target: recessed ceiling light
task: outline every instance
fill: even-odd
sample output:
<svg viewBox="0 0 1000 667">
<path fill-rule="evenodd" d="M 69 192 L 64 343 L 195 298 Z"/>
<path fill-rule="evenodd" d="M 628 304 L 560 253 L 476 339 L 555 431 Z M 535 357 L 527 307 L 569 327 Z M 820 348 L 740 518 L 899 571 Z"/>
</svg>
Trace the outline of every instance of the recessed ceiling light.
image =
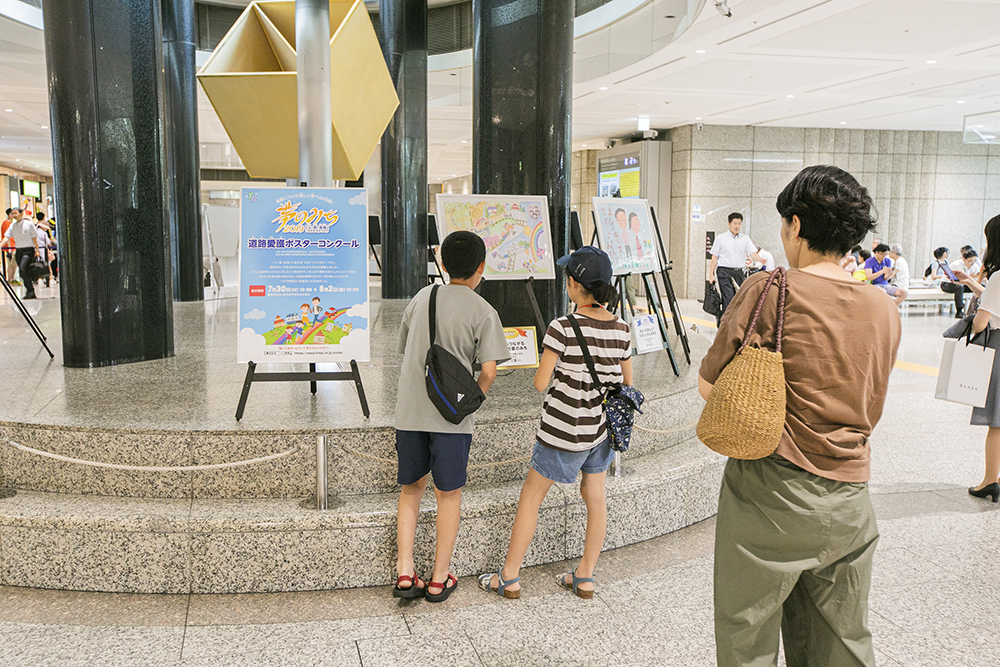
<svg viewBox="0 0 1000 667">
<path fill-rule="evenodd" d="M 10 108 L 6 109 L 5 108 L 5 112 L 13 112 L 13 109 L 8 109 Z"/>
<path fill-rule="evenodd" d="M 608 90 L 608 87 L 604 86 L 602 86 L 598 88 L 600 89 L 598 90 L 604 91 Z"/>
<path fill-rule="evenodd" d="M 467 140 L 462 140 L 461 143 L 463 144 L 467 143 Z"/>
<path fill-rule="evenodd" d="M 695 51 L 696 54 L 705 54 L 707 50 L 701 49 Z"/>
<path fill-rule="evenodd" d="M 695 117 L 695 120 L 702 120 L 702 118 L 700 117 Z"/>
<path fill-rule="evenodd" d="M 40 129 L 48 129 L 48 126 L 40 126 Z"/>
<path fill-rule="evenodd" d="M 587 147 L 587 144 L 582 144 L 582 147 Z"/>
<path fill-rule="evenodd" d="M 958 100 L 957 103 L 960 104 L 964 104 L 965 102 L 965 100 Z"/>
<path fill-rule="evenodd" d="M 841 121 L 840 123 L 841 125 L 845 125 L 848 123 L 845 121 Z"/>
<path fill-rule="evenodd" d="M 787 98 L 791 99 L 795 97 L 795 95 L 791 94 L 787 94 L 786 97 Z"/>
<path fill-rule="evenodd" d="M 18 162 L 22 161 L 19 159 L 14 160 L 17 162 Z"/>
<path fill-rule="evenodd" d="M 936 64 L 937 61 L 935 60 L 928 60 L 924 62 L 926 63 L 925 64 L 931 65 Z"/>
</svg>

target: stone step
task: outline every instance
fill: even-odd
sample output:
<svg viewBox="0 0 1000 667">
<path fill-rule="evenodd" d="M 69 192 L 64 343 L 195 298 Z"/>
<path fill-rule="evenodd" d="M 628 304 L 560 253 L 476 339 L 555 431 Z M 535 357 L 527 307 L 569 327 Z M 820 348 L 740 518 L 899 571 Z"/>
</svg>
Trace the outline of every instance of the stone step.
<svg viewBox="0 0 1000 667">
<path fill-rule="evenodd" d="M 144 593 L 237 593 L 315 590 L 381 585 L 394 581 L 396 494 L 339 494 L 331 511 L 304 510 L 297 499 L 145 499 L 22 491 L 12 499 L 0 500 L 0 584 L 71 590 Z M 616 548 L 668 533 L 714 515 L 723 459 L 693 439 L 625 461 L 621 478 L 608 478 L 609 529 L 604 548 Z M 496 567 L 504 556 L 522 479 L 467 488 L 463 495 L 463 517 L 451 570 L 461 577 Z M 556 484 L 541 508 L 536 536 L 525 562 L 530 566 L 580 556 L 587 513 L 575 486 Z M 428 492 L 421 507 L 415 551 L 419 571 L 428 572 L 432 555 L 435 512 L 433 493 Z"/>
</svg>

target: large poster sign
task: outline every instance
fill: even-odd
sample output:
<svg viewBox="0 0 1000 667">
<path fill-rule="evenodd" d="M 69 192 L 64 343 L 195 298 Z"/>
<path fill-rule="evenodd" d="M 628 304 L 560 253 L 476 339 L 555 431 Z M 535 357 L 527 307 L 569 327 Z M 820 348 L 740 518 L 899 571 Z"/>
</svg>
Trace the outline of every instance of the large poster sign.
<svg viewBox="0 0 1000 667">
<path fill-rule="evenodd" d="M 238 362 L 267 363 L 315 363 L 369 360 L 367 237 L 367 195 L 364 189 L 293 188 L 242 188 Z"/>
<path fill-rule="evenodd" d="M 597 229 L 601 247 L 609 256 L 612 263 L 614 275 L 637 274 L 660 271 L 660 263 L 655 248 L 654 234 L 647 201 L 642 199 L 601 198 L 596 197 L 592 200 L 597 223 Z"/>
<path fill-rule="evenodd" d="M 547 200 L 545 196 L 445 195 L 440 193 L 437 197 L 437 213 L 436 220 L 441 241 L 451 232 L 462 230 L 474 232 L 484 240 L 487 252 L 484 278 L 491 279 L 525 280 L 530 277 L 538 279 L 551 279 L 555 277 L 554 261 L 551 250 L 551 236 Z"/>
</svg>

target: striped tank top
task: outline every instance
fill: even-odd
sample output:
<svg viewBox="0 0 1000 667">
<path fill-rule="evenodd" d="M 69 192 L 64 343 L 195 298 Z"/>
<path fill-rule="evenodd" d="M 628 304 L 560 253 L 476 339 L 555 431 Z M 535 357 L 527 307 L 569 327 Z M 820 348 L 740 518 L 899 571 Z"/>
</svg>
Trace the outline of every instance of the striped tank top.
<svg viewBox="0 0 1000 667">
<path fill-rule="evenodd" d="M 546 394 L 537 440 L 543 445 L 557 449 L 574 452 L 586 451 L 601 443 L 607 435 L 602 395 L 595 386 L 568 318 L 576 317 L 593 360 L 599 379 L 606 383 L 622 383 L 621 361 L 631 358 L 631 339 L 629 326 L 619 318 L 608 321 L 595 320 L 581 313 L 556 318 L 550 325 L 543 340 L 543 346 L 559 355 L 553 375 L 553 382 Z"/>
</svg>

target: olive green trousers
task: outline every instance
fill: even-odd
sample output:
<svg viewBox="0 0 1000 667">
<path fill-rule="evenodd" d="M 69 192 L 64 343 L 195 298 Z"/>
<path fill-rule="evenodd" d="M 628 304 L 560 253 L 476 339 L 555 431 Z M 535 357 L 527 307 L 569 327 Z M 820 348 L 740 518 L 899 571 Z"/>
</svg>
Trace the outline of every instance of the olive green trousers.
<svg viewBox="0 0 1000 667">
<path fill-rule="evenodd" d="M 769 667 L 777 664 L 780 628 L 788 667 L 873 667 L 875 663 L 868 623 L 868 605 L 872 560 L 879 535 L 867 484 L 838 482 L 815 476 L 775 454 L 759 461 L 728 460 L 720 493 L 715 549 L 714 592 L 717 662 L 720 667 Z"/>
</svg>

